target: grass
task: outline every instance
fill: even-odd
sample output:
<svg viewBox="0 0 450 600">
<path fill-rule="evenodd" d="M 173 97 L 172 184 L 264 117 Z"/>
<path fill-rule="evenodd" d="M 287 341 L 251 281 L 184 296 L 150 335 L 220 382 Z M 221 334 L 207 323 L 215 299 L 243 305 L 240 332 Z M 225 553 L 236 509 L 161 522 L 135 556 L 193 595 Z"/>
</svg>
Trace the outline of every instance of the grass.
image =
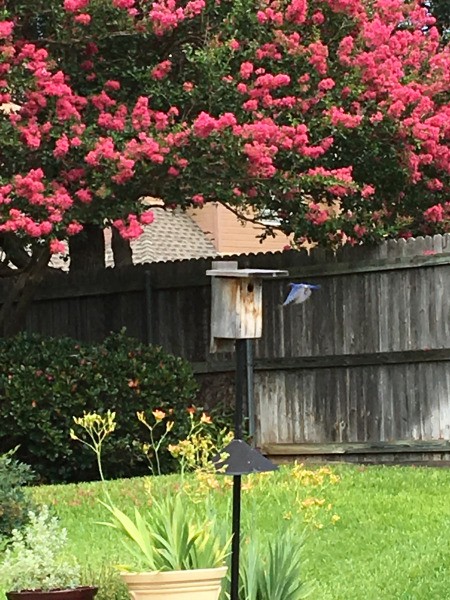
<svg viewBox="0 0 450 600">
<path fill-rule="evenodd" d="M 248 532 L 259 531 L 262 537 L 282 536 L 284 527 L 294 528 L 300 537 L 306 525 L 304 579 L 316 582 L 312 600 L 450 600 L 450 471 L 445 469 L 401 467 L 364 467 L 340 465 L 332 468 L 341 480 L 334 485 L 326 473 L 323 477 L 306 475 L 304 470 L 285 467 L 276 473 L 250 479 L 249 489 L 244 493 L 243 521 L 244 539 Z M 104 572 L 108 565 L 127 563 L 127 556 L 113 531 L 97 523 L 107 517 L 95 498 L 102 496 L 99 484 L 87 483 L 78 485 L 38 487 L 32 491 L 36 500 L 52 504 L 68 530 L 73 553 L 95 574 Z M 150 501 L 143 478 L 108 482 L 108 491 L 121 508 L 127 509 L 136 501 L 141 507 Z M 171 476 L 152 479 L 152 494 L 164 494 L 179 485 L 179 477 Z M 215 494 L 214 507 L 224 521 L 229 521 L 229 490 Z M 193 488 L 197 510 L 205 510 L 200 500 L 203 486 Z M 120 591 L 102 593 L 104 600 L 121 600 Z"/>
</svg>

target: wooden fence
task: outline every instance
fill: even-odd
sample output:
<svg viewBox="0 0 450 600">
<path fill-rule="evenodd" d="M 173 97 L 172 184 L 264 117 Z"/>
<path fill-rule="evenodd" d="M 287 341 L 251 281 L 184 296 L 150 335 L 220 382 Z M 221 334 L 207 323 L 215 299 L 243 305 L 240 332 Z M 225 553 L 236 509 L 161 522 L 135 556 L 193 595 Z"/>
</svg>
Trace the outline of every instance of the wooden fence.
<svg viewBox="0 0 450 600">
<path fill-rule="evenodd" d="M 268 454 L 279 456 L 321 455 L 376 460 L 383 458 L 450 458 L 450 235 L 388 242 L 377 248 L 347 248 L 335 255 L 317 249 L 309 254 L 293 252 L 227 257 L 239 261 L 239 267 L 289 269 L 290 279 L 322 284 L 321 290 L 301 306 L 280 307 L 287 290 L 287 280 L 264 281 L 263 337 L 255 343 L 255 402 L 257 418 L 256 439 Z M 204 273 L 210 266 L 210 259 L 143 265 L 74 277 L 63 274 L 45 280 L 28 316 L 27 330 L 56 336 L 67 335 L 82 340 L 100 340 L 111 331 L 126 327 L 129 333 L 142 341 L 160 344 L 169 351 L 192 362 L 202 384 L 203 401 L 233 400 L 234 363 L 231 354 L 209 354 L 210 304 L 210 282 Z"/>
</svg>

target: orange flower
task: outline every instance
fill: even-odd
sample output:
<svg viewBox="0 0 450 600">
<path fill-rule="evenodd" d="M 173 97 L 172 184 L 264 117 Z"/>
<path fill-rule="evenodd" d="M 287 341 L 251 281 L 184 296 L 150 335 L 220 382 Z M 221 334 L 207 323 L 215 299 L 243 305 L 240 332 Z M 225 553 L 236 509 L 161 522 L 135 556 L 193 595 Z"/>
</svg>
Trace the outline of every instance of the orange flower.
<svg viewBox="0 0 450 600">
<path fill-rule="evenodd" d="M 187 412 L 192 415 L 196 413 L 196 409 L 195 406 L 192 406 L 187 408 Z"/>
<path fill-rule="evenodd" d="M 166 415 L 164 411 L 158 409 L 153 411 L 152 412 L 152 413 L 154 417 L 157 422 L 162 421 L 165 417 Z"/>
<path fill-rule="evenodd" d="M 136 378 L 135 380 L 129 380 L 128 383 L 128 387 L 132 388 L 130 389 L 138 388 L 139 386 L 139 382 Z"/>
</svg>

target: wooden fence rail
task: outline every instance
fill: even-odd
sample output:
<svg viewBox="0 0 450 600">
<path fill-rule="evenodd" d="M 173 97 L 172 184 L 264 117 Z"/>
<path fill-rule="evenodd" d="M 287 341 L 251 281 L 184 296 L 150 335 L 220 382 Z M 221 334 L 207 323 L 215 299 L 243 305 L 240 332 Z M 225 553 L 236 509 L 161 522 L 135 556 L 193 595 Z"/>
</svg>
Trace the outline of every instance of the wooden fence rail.
<svg viewBox="0 0 450 600">
<path fill-rule="evenodd" d="M 229 257 L 225 260 L 238 260 L 240 267 L 290 270 L 289 279 L 321 284 L 321 289 L 307 302 L 298 306 L 280 307 L 286 292 L 286 280 L 265 281 L 263 292 L 264 312 L 263 337 L 255 343 L 255 396 L 257 419 L 257 442 L 269 453 L 275 455 L 372 455 L 402 453 L 448 457 L 450 436 L 450 235 L 387 242 L 376 248 L 346 248 L 335 255 L 318 249 L 311 252 L 290 252 Z M 208 402 L 232 399 L 234 364 L 231 354 L 209 354 L 210 304 L 210 282 L 205 273 L 211 261 L 204 259 L 171 263 L 155 263 L 74 276 L 59 274 L 44 281 L 28 316 L 27 330 L 55 336 L 65 335 L 88 341 L 102 340 L 109 332 L 126 327 L 129 334 L 145 342 L 160 344 L 167 350 L 192 362 L 203 387 L 203 401 Z M 0 304 L 5 290 L 0 288 Z"/>
</svg>

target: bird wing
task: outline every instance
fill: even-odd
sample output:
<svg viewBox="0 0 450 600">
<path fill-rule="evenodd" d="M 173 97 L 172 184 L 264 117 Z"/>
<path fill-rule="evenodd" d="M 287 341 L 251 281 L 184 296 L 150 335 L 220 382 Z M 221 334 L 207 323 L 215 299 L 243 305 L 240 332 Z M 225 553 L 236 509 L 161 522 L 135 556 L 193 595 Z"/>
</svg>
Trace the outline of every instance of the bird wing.
<svg viewBox="0 0 450 600">
<path fill-rule="evenodd" d="M 296 300 L 298 294 L 299 288 L 300 287 L 296 284 L 289 284 L 291 285 L 291 289 L 286 299 L 283 304 L 283 306 L 289 305 L 290 304 Z"/>
</svg>

